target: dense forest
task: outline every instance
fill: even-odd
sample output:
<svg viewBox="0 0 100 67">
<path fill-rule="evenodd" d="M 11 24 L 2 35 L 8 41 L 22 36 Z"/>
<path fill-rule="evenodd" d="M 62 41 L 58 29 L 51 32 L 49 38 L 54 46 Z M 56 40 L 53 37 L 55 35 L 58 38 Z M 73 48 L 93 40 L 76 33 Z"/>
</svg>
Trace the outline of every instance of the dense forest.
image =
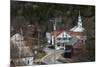
<svg viewBox="0 0 100 67">
<path fill-rule="evenodd" d="M 70 28 L 77 24 L 77 18 L 79 11 L 79 9 L 82 17 L 84 27 L 85 26 L 88 24 L 90 24 L 95 21 L 94 19 L 92 22 L 88 22 L 92 20 L 89 20 L 86 24 L 86 21 L 84 21 L 88 18 L 90 19 L 95 16 L 95 10 L 94 6 L 82 5 L 78 5 L 66 4 L 68 5 L 64 4 L 60 4 L 54 3 L 53 4 L 49 3 L 31 2 L 27 2 L 17 1 L 12 1 L 11 4 L 11 26 L 17 26 L 14 28 L 18 28 L 16 27 L 20 28 L 19 26 L 23 27 L 28 24 L 32 24 L 37 27 L 43 30 L 42 31 L 42 32 L 51 31 L 52 31 L 53 22 L 55 22 L 50 20 L 54 20 L 56 17 L 57 23 L 57 27 L 59 31 L 59 27 L 60 29 L 64 29 L 68 31 Z"/>
</svg>

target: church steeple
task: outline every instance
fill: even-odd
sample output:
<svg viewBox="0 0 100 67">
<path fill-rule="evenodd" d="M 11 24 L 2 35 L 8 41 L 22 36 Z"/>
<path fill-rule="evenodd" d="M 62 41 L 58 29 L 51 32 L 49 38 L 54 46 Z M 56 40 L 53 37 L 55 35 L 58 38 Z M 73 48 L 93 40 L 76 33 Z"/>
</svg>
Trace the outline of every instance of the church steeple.
<svg viewBox="0 0 100 67">
<path fill-rule="evenodd" d="M 79 10 L 78 22 L 78 26 L 81 27 L 82 27 L 82 21 L 81 17 L 80 12 Z"/>
<path fill-rule="evenodd" d="M 75 32 L 83 32 L 84 30 L 84 28 L 82 26 L 82 19 L 80 14 L 80 10 L 79 12 L 78 19 L 77 26 L 75 26 L 71 29 L 70 30 L 70 31 Z"/>
</svg>

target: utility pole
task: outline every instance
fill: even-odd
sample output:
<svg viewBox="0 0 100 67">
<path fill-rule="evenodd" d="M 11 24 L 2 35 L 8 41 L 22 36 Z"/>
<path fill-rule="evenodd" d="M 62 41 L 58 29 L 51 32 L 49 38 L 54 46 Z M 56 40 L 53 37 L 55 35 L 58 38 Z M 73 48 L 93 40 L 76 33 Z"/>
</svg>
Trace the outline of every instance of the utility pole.
<svg viewBox="0 0 100 67">
<path fill-rule="evenodd" d="M 56 45 L 57 47 L 56 40 L 56 33 L 55 35 L 56 29 L 56 18 L 54 21 L 54 47 L 55 45 L 54 54 L 54 62 L 56 65 L 56 53 L 55 55 L 56 51 Z"/>
<path fill-rule="evenodd" d="M 20 44 L 19 51 L 19 60 L 21 57 L 21 53 L 22 49 L 21 44 L 22 46 L 22 40 L 23 38 L 20 39 L 20 43 L 19 46 Z M 20 32 L 21 36 L 23 36 L 23 32 L 22 28 L 20 28 Z"/>
<path fill-rule="evenodd" d="M 54 53 L 54 64 L 56 64 L 56 53 L 55 55 L 56 51 L 56 44 L 57 46 L 56 41 L 56 33 L 55 35 L 56 29 L 57 22 L 56 18 L 53 20 L 49 20 L 53 22 L 53 26 L 54 36 L 54 48 L 55 46 Z"/>
<path fill-rule="evenodd" d="M 39 40 L 40 36 L 40 32 L 38 30 L 38 49 L 40 46 L 40 38 Z"/>
<path fill-rule="evenodd" d="M 38 47 L 40 50 L 40 33 L 41 31 L 39 25 L 37 30 L 38 38 Z"/>
</svg>

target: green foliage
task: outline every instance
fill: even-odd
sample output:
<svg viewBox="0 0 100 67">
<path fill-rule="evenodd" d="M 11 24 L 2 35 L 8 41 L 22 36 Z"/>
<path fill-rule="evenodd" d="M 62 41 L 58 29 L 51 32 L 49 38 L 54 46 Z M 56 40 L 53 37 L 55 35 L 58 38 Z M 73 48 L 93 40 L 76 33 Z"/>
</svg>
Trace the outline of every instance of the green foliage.
<svg viewBox="0 0 100 67">
<path fill-rule="evenodd" d="M 11 14 L 15 16 L 17 15 L 30 16 L 37 16 L 43 19 L 50 17 L 59 16 L 57 15 L 64 14 L 68 14 L 68 10 L 70 13 L 71 14 L 72 14 L 76 12 L 77 14 L 77 10 L 80 10 L 84 16 L 93 15 L 95 14 L 95 10 L 94 6 L 87 6 L 77 5 L 73 5 L 69 4 L 71 5 L 65 4 L 54 4 L 46 3 L 32 2 L 27 2 L 15 1 L 11 1 Z"/>
</svg>

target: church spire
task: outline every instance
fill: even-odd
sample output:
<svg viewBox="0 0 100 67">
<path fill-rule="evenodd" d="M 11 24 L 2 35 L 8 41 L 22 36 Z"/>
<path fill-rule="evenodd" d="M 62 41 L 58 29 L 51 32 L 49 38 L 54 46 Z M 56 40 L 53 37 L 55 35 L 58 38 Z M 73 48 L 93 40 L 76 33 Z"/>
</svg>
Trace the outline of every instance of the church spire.
<svg viewBox="0 0 100 67">
<path fill-rule="evenodd" d="M 82 26 L 82 20 L 81 15 L 79 10 L 78 20 L 77 25 L 78 26 L 74 26 L 71 30 L 70 28 L 70 31 L 75 32 L 83 32 L 84 30 L 84 28 Z"/>
<path fill-rule="evenodd" d="M 79 10 L 78 22 L 78 26 L 82 27 L 82 21 L 80 13 L 80 12 Z"/>
</svg>

